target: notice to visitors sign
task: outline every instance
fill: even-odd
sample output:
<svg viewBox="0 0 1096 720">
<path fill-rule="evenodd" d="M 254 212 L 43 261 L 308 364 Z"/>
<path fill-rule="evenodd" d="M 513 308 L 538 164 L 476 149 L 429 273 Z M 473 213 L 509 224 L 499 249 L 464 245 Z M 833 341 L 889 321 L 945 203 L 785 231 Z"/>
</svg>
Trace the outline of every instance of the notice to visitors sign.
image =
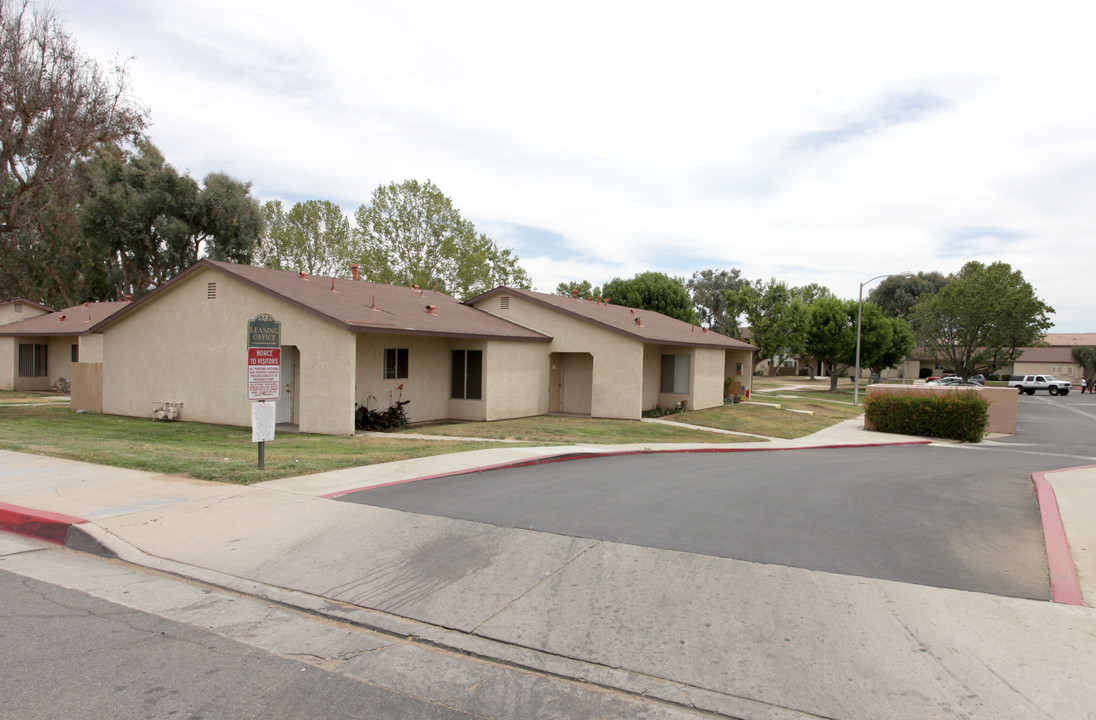
<svg viewBox="0 0 1096 720">
<path fill-rule="evenodd" d="M 253 401 L 264 400 L 277 400 L 280 396 L 280 382 L 281 348 L 248 348 L 248 399 Z"/>
</svg>

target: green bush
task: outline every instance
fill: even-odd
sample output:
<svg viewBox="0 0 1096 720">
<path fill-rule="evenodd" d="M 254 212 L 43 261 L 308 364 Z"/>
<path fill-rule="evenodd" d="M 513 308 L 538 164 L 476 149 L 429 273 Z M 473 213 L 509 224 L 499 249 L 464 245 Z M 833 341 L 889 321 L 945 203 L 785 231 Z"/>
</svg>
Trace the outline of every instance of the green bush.
<svg viewBox="0 0 1096 720">
<path fill-rule="evenodd" d="M 934 372 L 932 368 L 925 367 L 921 367 L 919 371 L 919 379 L 925 379 L 933 375 Z"/>
<path fill-rule="evenodd" d="M 894 393 L 885 393 L 869 396 L 865 401 L 866 420 L 879 432 L 953 439 L 965 442 L 981 442 L 989 422 L 988 401 L 975 391 L 960 391 L 934 394 L 929 396 Z"/>
</svg>

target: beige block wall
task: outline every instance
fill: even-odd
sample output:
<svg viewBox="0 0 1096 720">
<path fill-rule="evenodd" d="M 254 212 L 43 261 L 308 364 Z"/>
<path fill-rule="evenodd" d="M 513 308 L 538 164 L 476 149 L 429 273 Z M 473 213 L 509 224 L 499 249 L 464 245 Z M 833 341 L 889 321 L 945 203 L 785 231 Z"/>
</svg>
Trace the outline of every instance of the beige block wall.
<svg viewBox="0 0 1096 720">
<path fill-rule="evenodd" d="M 244 426 L 251 425 L 251 402 L 247 397 L 247 321 L 267 312 L 281 322 L 282 344 L 295 346 L 299 349 L 298 424 L 302 433 L 353 434 L 356 340 L 351 333 L 217 272 L 205 270 L 194 273 L 166 292 L 150 300 L 117 323 L 105 329 L 102 343 L 103 365 L 103 412 L 110 414 L 150 416 L 154 402 L 183 402 L 181 419 Z M 217 283 L 216 299 L 206 299 L 208 282 Z"/>
<path fill-rule="evenodd" d="M 1018 394 L 1015 389 L 1003 387 L 956 387 L 925 385 L 896 385 L 877 384 L 866 387 L 865 402 L 870 401 L 870 397 L 885 393 L 919 395 L 930 395 L 938 393 L 976 392 L 989 402 L 989 422 L 986 432 L 1008 434 L 1016 434 L 1018 418 Z M 865 419 L 865 429 L 873 431 L 874 426 Z"/>
<path fill-rule="evenodd" d="M 593 361 L 593 377 L 590 401 L 591 415 L 597 417 L 639 419 L 643 408 L 644 366 L 644 345 L 638 341 L 511 295 L 509 309 L 502 310 L 499 294 L 477 303 L 475 307 L 553 337 L 552 343 L 543 345 L 544 367 L 548 365 L 547 354 L 554 352 L 591 354 Z M 547 394 L 547 377 L 543 385 Z"/>
<path fill-rule="evenodd" d="M 101 363 L 103 360 L 103 335 L 98 333 L 83 335 L 79 337 L 79 362 L 94 363 Z"/>
</svg>

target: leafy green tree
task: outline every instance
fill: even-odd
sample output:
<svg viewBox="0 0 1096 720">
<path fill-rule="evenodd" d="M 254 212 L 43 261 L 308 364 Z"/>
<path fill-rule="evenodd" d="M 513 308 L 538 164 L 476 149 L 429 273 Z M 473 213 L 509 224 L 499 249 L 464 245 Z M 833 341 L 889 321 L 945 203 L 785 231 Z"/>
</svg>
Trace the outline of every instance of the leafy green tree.
<svg viewBox="0 0 1096 720">
<path fill-rule="evenodd" d="M 101 299 L 118 298 L 127 294 L 138 296 L 163 283 L 203 257 L 234 262 L 249 262 L 263 230 L 262 210 L 257 201 L 250 196 L 250 185 L 216 172 L 206 176 L 204 188 L 189 176 L 177 172 L 151 143 L 139 141 L 131 151 L 114 146 L 102 148 L 79 168 L 85 186 L 80 214 L 80 228 L 97 265 L 83 268 L 91 280 L 93 295 Z"/>
<path fill-rule="evenodd" d="M 896 367 L 903 362 L 912 351 L 916 343 L 914 332 L 907 322 L 900 319 L 887 317 L 879 310 L 881 327 L 877 353 L 867 359 L 865 364 L 863 356 L 861 366 L 870 368 L 873 373 L 880 375 L 886 369 Z M 866 304 L 865 308 L 878 308 L 873 304 Z M 862 336 L 862 355 L 864 345 Z"/>
<path fill-rule="evenodd" d="M 560 282 L 556 288 L 554 294 L 569 297 L 576 291 L 579 298 L 597 298 L 602 296 L 602 292 L 600 287 L 592 285 L 589 281 L 584 280 L 580 281 Z"/>
<path fill-rule="evenodd" d="M 979 373 L 991 373 L 1017 359 L 1024 348 L 1037 345 L 1045 331 L 1051 327 L 1049 316 L 1055 311 L 1036 296 L 1034 288 L 1025 281 L 1021 272 L 1002 262 L 986 265 L 972 260 L 949 278 L 949 282 L 935 294 L 922 296 L 913 309 L 912 320 L 919 342 L 931 355 L 964 378 Z"/>
<path fill-rule="evenodd" d="M 351 244 L 350 223 L 340 207 L 331 201 L 311 200 L 295 203 L 287 212 L 279 199 L 264 204 L 263 211 L 266 223 L 267 233 L 258 250 L 258 261 L 261 265 L 278 269 L 303 271 L 313 275 L 349 276 L 351 260 L 357 256 Z"/>
<path fill-rule="evenodd" d="M 463 299 L 500 285 L 528 288 L 532 285 L 529 276 L 509 249 L 503 249 L 462 217 L 451 201 L 429 180 L 424 183 L 409 180 L 399 184 L 382 185 L 374 191 L 371 205 L 362 205 L 356 212 L 353 234 L 361 253 L 359 262 L 364 279 L 378 282 L 415 284 L 438 289 Z"/>
<path fill-rule="evenodd" d="M 770 360 L 770 375 L 774 371 L 780 357 L 799 356 L 804 352 L 809 314 L 808 307 L 795 292 L 784 283 L 772 278 L 767 284 L 760 280 L 755 283 L 746 283 L 740 290 L 727 292 L 727 312 L 744 313 L 752 342 L 758 349 L 758 360 Z"/>
<path fill-rule="evenodd" d="M 850 300 L 843 300 L 832 298 L 820 298 L 810 306 L 808 325 L 805 347 L 807 354 L 825 363 L 831 383 L 829 391 L 836 392 L 838 378 L 851 365 L 855 363 L 857 302 Z"/>
<path fill-rule="evenodd" d="M 685 285 L 691 293 L 700 323 L 709 327 L 715 332 L 734 337 L 739 337 L 737 316 L 730 313 L 727 303 L 727 293 L 741 290 L 749 283 L 741 278 L 741 272 L 737 267 L 729 270 L 704 270 L 695 272 Z"/>
<path fill-rule="evenodd" d="M 57 202 L 71 202 L 74 162 L 98 147 L 138 135 L 147 127 L 147 112 L 129 98 L 127 69 L 120 65 L 106 72 L 92 59 L 82 53 L 70 34 L 66 31 L 56 11 L 28 0 L 0 0 L 0 256 L 10 249 L 11 233 L 37 223 L 40 214 L 52 214 Z"/>
<path fill-rule="evenodd" d="M 647 272 L 638 274 L 631 279 L 627 280 L 616 278 L 605 284 L 603 291 L 603 297 L 618 305 L 654 311 L 693 324 L 698 323 L 692 300 L 682 278 L 672 277 L 659 272 Z"/>
<path fill-rule="evenodd" d="M 885 279 L 877 286 L 870 291 L 865 300 L 879 306 L 888 317 L 908 320 L 913 307 L 922 296 L 934 294 L 947 284 L 947 278 L 939 272 L 921 272 L 911 276 L 893 275 Z"/>
<path fill-rule="evenodd" d="M 826 363 L 832 392 L 836 391 L 839 377 L 856 364 L 857 317 L 860 309 L 856 301 L 827 297 L 818 300 L 810 307 L 805 346 L 806 354 Z M 888 319 L 877 305 L 864 302 L 861 320 L 860 366 L 878 371 L 896 365 L 912 348 L 911 335 L 904 322 Z"/>
<path fill-rule="evenodd" d="M 1084 376 L 1088 382 L 1088 386 L 1092 388 L 1094 380 L 1096 380 L 1096 346 L 1074 346 L 1071 350 L 1071 354 L 1074 361 L 1082 367 Z"/>
</svg>

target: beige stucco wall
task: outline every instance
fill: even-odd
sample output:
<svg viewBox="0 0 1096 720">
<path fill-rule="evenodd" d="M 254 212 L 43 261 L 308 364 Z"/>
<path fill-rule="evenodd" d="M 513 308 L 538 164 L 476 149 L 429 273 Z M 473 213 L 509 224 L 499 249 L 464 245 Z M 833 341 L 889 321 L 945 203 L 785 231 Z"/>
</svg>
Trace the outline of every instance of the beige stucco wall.
<svg viewBox="0 0 1096 720">
<path fill-rule="evenodd" d="M 0 390 L 6 390 L 10 391 L 15 389 L 15 384 L 18 360 L 16 338 L 8 336 L 0 337 Z"/>
<path fill-rule="evenodd" d="M 0 390 L 39 391 L 48 391 L 61 377 L 70 380 L 71 346 L 77 343 L 77 336 L 44 337 L 39 335 L 25 337 L 0 337 Z M 47 345 L 47 375 L 35 377 L 19 377 L 18 371 L 19 346 L 23 344 L 37 345 L 42 344 Z"/>
<path fill-rule="evenodd" d="M 491 341 L 486 344 L 484 360 L 486 419 L 491 420 L 539 415 L 547 413 L 548 408 L 548 386 L 549 362 L 546 343 L 533 342 Z"/>
<path fill-rule="evenodd" d="M 640 417 L 643 409 L 644 365 L 644 348 L 641 342 L 509 294 L 509 309 L 503 310 L 500 301 L 503 294 L 498 294 L 477 303 L 475 307 L 551 336 L 553 342 L 543 345 L 544 367 L 548 366 L 547 355 L 552 352 L 571 353 L 589 353 L 592 357 L 592 382 L 590 390 L 590 414 L 595 417 L 636 419 Z M 546 395 L 548 379 L 545 374 L 543 387 Z"/>
<path fill-rule="evenodd" d="M 147 302 L 103 331 L 103 409 L 104 413 L 149 417 L 154 402 L 184 402 L 181 419 L 244 426 L 251 425 L 251 402 L 247 397 L 247 321 L 267 312 L 281 322 L 281 344 L 295 346 L 299 351 L 298 414 L 294 421 L 303 433 L 352 434 L 356 376 L 355 369 L 356 340 L 351 333 L 222 274 L 202 269 Z M 207 299 L 208 282 L 217 282 L 216 299 Z"/>
<path fill-rule="evenodd" d="M 422 422 L 448 418 L 449 378 L 451 340 L 447 338 L 434 338 L 398 335 L 359 333 L 356 339 L 357 349 L 356 372 L 356 403 L 365 404 L 372 409 L 387 408 L 400 398 L 412 401 L 404 409 L 410 422 Z M 408 378 L 384 380 L 384 352 L 386 348 L 406 348 L 408 352 Z"/>
<path fill-rule="evenodd" d="M 79 336 L 79 362 L 92 363 L 101 363 L 103 359 L 103 336 L 97 332 L 92 334 Z"/>
<path fill-rule="evenodd" d="M 36 317 L 47 313 L 47 311 L 39 307 L 23 303 L 9 302 L 0 303 L 0 325 Z"/>
<path fill-rule="evenodd" d="M 405 408 L 408 419 L 412 423 L 447 419 L 488 420 L 543 414 L 547 409 L 547 360 L 544 343 L 473 340 L 365 333 L 360 333 L 356 341 L 357 403 L 368 402 L 368 408 L 387 408 L 400 398 L 411 401 Z M 479 400 L 451 399 L 451 350 L 481 350 L 483 354 L 483 397 Z M 408 352 L 408 378 L 384 380 L 384 351 L 388 348 L 406 348 Z"/>
<path fill-rule="evenodd" d="M 937 393 L 976 392 L 989 402 L 989 421 L 986 432 L 992 433 L 1015 434 L 1017 430 L 1018 414 L 1018 394 L 1015 389 L 1003 387 L 984 387 L 962 386 L 958 387 L 923 385 L 898 385 L 877 384 L 868 386 L 865 395 L 865 402 L 869 401 L 872 396 L 884 393 L 920 395 L 930 395 Z M 865 418 L 865 429 L 870 430 L 874 429 Z"/>
<path fill-rule="evenodd" d="M 1041 374 L 1049 374 L 1058 378 L 1078 382 L 1083 375 L 1083 370 L 1080 365 L 1057 362 L 1016 362 L 1013 366 L 1013 375 Z"/>
</svg>

